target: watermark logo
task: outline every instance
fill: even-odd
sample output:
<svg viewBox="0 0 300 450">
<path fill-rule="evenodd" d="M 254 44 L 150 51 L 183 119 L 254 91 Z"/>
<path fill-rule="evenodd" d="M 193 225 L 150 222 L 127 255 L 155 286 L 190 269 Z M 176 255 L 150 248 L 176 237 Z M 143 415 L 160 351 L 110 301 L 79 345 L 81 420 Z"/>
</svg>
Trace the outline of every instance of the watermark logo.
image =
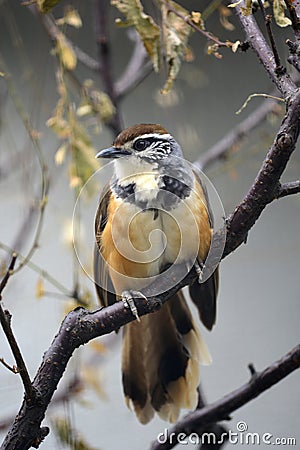
<svg viewBox="0 0 300 450">
<path fill-rule="evenodd" d="M 111 245 L 124 263 L 120 270 L 119 258 L 111 258 L 110 251 L 100 251 L 95 241 L 95 213 L 98 207 L 98 202 L 103 202 L 110 186 L 114 171 L 114 162 L 110 162 L 98 170 L 88 181 L 82 189 L 76 202 L 73 214 L 73 243 L 78 260 L 83 269 L 96 284 L 108 291 L 121 295 L 123 289 L 139 290 L 151 284 L 157 288 L 153 295 L 159 295 L 173 287 L 174 281 L 172 277 L 168 277 L 172 264 L 182 268 L 180 275 L 176 280 L 177 283 L 185 277 L 197 260 L 202 238 L 201 229 L 205 220 L 204 216 L 208 215 L 212 228 L 211 245 L 205 261 L 201 261 L 201 282 L 205 282 L 212 274 L 221 260 L 226 238 L 225 213 L 218 193 L 208 178 L 188 161 L 177 157 L 168 157 L 168 164 L 161 173 L 148 172 L 143 169 L 130 173 L 130 165 L 125 176 L 119 177 L 115 187 L 114 213 L 110 215 L 109 226 Z M 102 195 L 90 203 L 89 210 L 83 205 L 89 217 L 84 219 L 90 228 L 85 234 L 94 238 L 89 241 L 90 254 L 98 258 L 98 267 L 107 269 L 113 283 L 106 284 L 107 278 L 93 273 L 93 269 L 86 257 L 86 246 L 82 249 L 77 238 L 80 233 L 82 211 L 81 200 L 94 184 Z M 138 278 L 133 277 L 135 265 L 140 265 Z M 200 188 L 194 183 L 195 175 L 200 181 Z M 163 290 L 159 281 L 164 277 Z M 164 271 L 160 274 L 160 268 L 164 266 Z M 140 268 L 145 268 L 144 274 Z"/>
<path fill-rule="evenodd" d="M 227 432 L 223 432 L 220 436 L 212 432 L 205 432 L 201 434 L 198 434 L 194 432 L 188 435 L 182 432 L 180 433 L 169 433 L 167 428 L 157 436 L 157 442 L 161 444 L 168 443 L 174 445 L 180 444 L 183 445 L 193 444 L 191 445 L 220 445 L 228 441 L 231 445 L 250 446 L 268 445 L 277 446 L 296 446 L 296 437 L 281 437 L 275 436 L 271 433 L 267 432 L 263 433 L 253 432 L 248 430 L 248 424 L 244 421 L 239 421 L 236 425 L 236 429 L 234 430 L 229 429 Z"/>
</svg>

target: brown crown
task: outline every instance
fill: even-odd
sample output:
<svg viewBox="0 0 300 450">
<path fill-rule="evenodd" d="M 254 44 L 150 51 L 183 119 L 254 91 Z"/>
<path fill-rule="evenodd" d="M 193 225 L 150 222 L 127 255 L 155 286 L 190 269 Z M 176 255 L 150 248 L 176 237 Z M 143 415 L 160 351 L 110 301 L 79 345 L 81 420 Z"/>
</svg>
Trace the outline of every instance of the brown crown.
<svg viewBox="0 0 300 450">
<path fill-rule="evenodd" d="M 118 148 L 122 147 L 125 143 L 130 141 L 139 136 L 146 134 L 156 133 L 160 134 L 164 134 L 168 133 L 167 130 L 160 125 L 158 124 L 136 124 L 123 130 L 116 138 L 114 141 L 113 146 Z"/>
</svg>

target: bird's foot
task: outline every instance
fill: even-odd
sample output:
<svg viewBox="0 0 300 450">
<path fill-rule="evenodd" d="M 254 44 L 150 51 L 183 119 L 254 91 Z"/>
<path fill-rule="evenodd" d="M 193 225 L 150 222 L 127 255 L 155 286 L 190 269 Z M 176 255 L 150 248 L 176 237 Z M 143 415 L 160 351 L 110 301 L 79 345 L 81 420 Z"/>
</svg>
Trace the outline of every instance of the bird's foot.
<svg viewBox="0 0 300 450">
<path fill-rule="evenodd" d="M 194 267 L 198 276 L 198 282 L 199 284 L 202 283 L 203 276 L 203 272 L 205 268 L 205 263 L 202 261 L 195 260 Z"/>
<path fill-rule="evenodd" d="M 147 299 L 141 292 L 132 290 L 127 290 L 122 292 L 122 300 L 125 308 L 130 308 L 131 311 L 133 315 L 134 315 L 138 322 L 140 322 L 140 320 L 136 306 L 134 302 L 134 298 L 144 298 L 146 301 Z"/>
</svg>

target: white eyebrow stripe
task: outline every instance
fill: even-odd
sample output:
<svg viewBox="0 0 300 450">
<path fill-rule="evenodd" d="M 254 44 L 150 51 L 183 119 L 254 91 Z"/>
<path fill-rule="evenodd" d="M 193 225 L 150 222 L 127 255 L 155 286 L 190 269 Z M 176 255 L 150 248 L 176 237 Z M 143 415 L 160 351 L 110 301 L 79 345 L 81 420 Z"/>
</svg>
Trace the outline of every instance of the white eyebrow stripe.
<svg viewBox="0 0 300 450">
<path fill-rule="evenodd" d="M 144 134 L 137 137 L 133 140 L 133 144 L 136 140 L 143 139 L 151 138 L 160 139 L 170 139 L 171 137 L 171 135 L 166 133 L 167 134 L 152 133 L 148 133 L 150 134 Z"/>
</svg>

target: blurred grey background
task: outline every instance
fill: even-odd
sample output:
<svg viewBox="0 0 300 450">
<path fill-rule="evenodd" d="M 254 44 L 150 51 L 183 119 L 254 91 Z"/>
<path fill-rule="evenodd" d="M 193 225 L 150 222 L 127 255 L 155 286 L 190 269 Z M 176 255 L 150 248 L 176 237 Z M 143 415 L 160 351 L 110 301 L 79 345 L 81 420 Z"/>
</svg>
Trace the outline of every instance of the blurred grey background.
<svg viewBox="0 0 300 450">
<path fill-rule="evenodd" d="M 39 132 L 43 156 L 49 168 L 50 188 L 41 237 L 32 261 L 69 289 L 73 287 L 74 276 L 79 265 L 65 239 L 74 209 L 74 194 L 69 187 L 66 165 L 56 166 L 53 158 L 60 143 L 53 132 L 44 125 L 55 107 L 58 98 L 55 81 L 55 59 L 51 52 L 51 44 L 38 19 L 16 0 L 0 1 L 0 71 L 9 72 L 12 84 L 9 90 L 4 79 L 0 79 L 0 163 L 1 243 L 12 247 L 29 209 L 38 197 L 40 189 L 40 172 L 35 151 L 18 112 L 29 116 L 33 127 Z M 250 375 L 247 365 L 252 361 L 258 371 L 279 358 L 299 342 L 299 218 L 300 208 L 299 195 L 272 202 L 248 235 L 248 242 L 224 260 L 221 265 L 217 324 L 211 333 L 202 330 L 213 357 L 213 365 L 201 368 L 203 388 L 208 402 L 216 400 L 249 380 Z M 249 95 L 255 92 L 269 93 L 274 88 L 252 51 L 235 55 L 229 50 L 222 51 L 223 60 L 205 54 L 205 39 L 194 32 L 191 41 L 195 58 L 193 62 L 183 65 L 173 91 L 167 98 L 161 97 L 160 90 L 164 83 L 164 75 L 152 74 L 122 102 L 121 109 L 126 126 L 140 122 L 155 122 L 163 124 L 181 144 L 188 159 L 193 162 L 265 100 L 254 99 L 239 116 L 235 114 Z M 141 426 L 124 404 L 121 385 L 120 335 L 105 337 L 106 352 L 97 354 L 87 346 L 77 351 L 59 388 L 64 387 L 72 377 L 86 366 L 94 369 L 104 395 L 99 397 L 91 387 L 84 390 L 71 400 L 49 410 L 45 423 L 56 417 L 67 417 L 92 447 L 113 450 L 124 447 L 134 450 L 146 447 L 169 425 L 155 418 L 148 426 Z M 36 299 L 36 286 L 41 275 L 27 266 L 11 279 L 3 297 L 3 302 L 13 315 L 12 325 L 30 372 L 34 376 L 43 355 L 57 331 L 68 304 L 67 297 L 48 295 Z M 299 373 L 295 372 L 270 390 L 232 414 L 232 420 L 226 424 L 234 433 L 238 421 L 246 421 L 249 432 L 270 433 L 275 437 L 296 437 L 299 448 L 300 387 Z M 227 214 L 231 212 L 249 188 L 280 123 L 282 112 L 279 117 L 271 116 L 245 140 L 239 151 L 226 161 L 214 165 L 206 173 L 217 189 Z M 23 398 L 20 378 L 0 365 L 0 422 L 16 413 Z M 72 3 L 79 11 L 83 21 L 82 29 L 68 29 L 68 36 L 88 53 L 97 58 L 94 30 L 94 2 L 78 2 Z M 111 7 L 110 29 L 115 75 L 121 74 L 132 51 L 132 44 L 125 31 L 114 26 L 114 18 L 119 14 Z M 97 194 L 86 204 L 81 205 L 83 238 L 92 243 L 93 215 L 97 202 Z M 98 135 L 91 128 L 91 137 L 96 150 L 111 144 L 112 135 L 105 126 Z M 300 160 L 299 151 L 294 154 L 284 175 L 284 181 L 299 179 Z M 77 73 L 81 80 L 93 78 L 96 87 L 101 88 L 100 76 L 87 70 L 79 62 Z M 229 37 L 215 14 L 208 22 L 208 27 L 223 39 Z M 13 365 L 13 359 L 4 335 L 0 330 L 0 356 Z M 52 431 L 41 447 L 46 450 L 64 448 Z M 37 218 L 34 214 L 22 253 L 26 253 L 32 242 Z M 276 36 L 282 57 L 287 57 L 284 41 L 288 31 L 279 29 Z M 229 34 L 232 41 L 244 38 L 233 15 L 230 19 L 237 27 Z M 81 286 L 94 294 L 92 282 L 84 274 L 80 274 Z M 202 8 L 202 3 L 183 1 L 188 10 Z M 45 280 L 45 291 L 56 292 L 55 287 Z M 54 10 L 57 18 L 62 12 L 64 3 Z M 2 261 L 6 261 L 7 253 L 2 249 L 0 255 Z M 89 260 L 90 243 L 84 251 Z M 145 2 L 151 12 L 152 2 Z M 243 447 L 229 444 L 226 448 Z M 1 441 L 5 434 L 3 429 L 0 434 Z"/>
</svg>

